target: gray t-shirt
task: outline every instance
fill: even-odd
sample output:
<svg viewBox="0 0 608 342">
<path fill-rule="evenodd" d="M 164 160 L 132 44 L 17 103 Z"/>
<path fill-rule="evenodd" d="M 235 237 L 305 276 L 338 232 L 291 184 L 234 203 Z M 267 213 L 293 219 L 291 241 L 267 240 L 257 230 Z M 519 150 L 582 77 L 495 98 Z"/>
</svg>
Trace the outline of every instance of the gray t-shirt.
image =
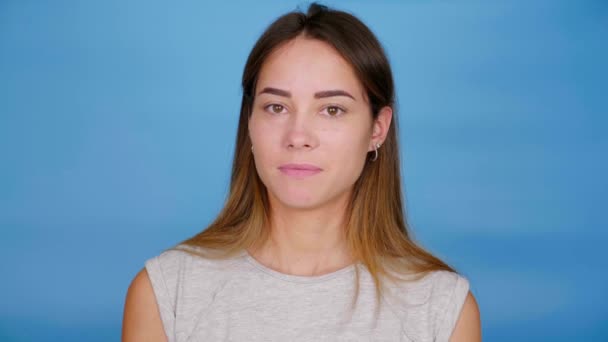
<svg viewBox="0 0 608 342">
<path fill-rule="evenodd" d="M 246 252 L 237 257 L 224 260 L 213 260 L 191 255 L 183 251 L 168 250 L 146 261 L 145 266 L 153 288 L 168 342 L 207 341 L 413 341 L 448 341 L 459 315 L 469 289 L 468 279 L 450 271 L 435 271 L 415 282 L 386 285 L 380 306 L 376 305 L 375 289 L 370 273 L 360 265 L 351 265 L 331 273 L 318 276 L 299 276 L 284 274 L 264 266 Z M 355 288 L 355 266 L 360 268 L 360 290 L 356 307 L 351 307 Z"/>
</svg>

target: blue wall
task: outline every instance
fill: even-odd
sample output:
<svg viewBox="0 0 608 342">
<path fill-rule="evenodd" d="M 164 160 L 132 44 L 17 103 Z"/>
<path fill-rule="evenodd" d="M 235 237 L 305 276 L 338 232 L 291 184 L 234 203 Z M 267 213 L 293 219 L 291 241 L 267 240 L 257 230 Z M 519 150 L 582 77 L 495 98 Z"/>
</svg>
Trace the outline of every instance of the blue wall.
<svg viewBox="0 0 608 342">
<path fill-rule="evenodd" d="M 0 341 L 106 341 L 119 339 L 126 288 L 145 260 L 203 228 L 220 209 L 227 187 L 240 98 L 239 79 L 248 52 L 267 24 L 302 1 L 239 2 L 167 1 L 36 1 L 0 0 L 0 263 L 1 270 Z M 484 341 L 596 341 L 608 339 L 608 277 L 606 199 L 608 188 L 606 85 L 608 77 L 608 4 L 604 1 L 413 1 L 325 2 L 358 15 L 376 32 L 389 53 L 397 84 L 407 210 L 416 239 L 468 277 L 482 313 Z"/>
</svg>

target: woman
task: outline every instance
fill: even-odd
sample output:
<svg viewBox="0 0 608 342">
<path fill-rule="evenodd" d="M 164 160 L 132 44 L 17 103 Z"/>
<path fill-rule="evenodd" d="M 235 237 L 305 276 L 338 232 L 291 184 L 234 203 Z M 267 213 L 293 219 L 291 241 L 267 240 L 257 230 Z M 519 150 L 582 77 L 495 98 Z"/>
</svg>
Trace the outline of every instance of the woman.
<svg viewBox="0 0 608 342">
<path fill-rule="evenodd" d="M 149 260 L 131 283 L 127 294 L 123 326 L 123 341 L 340 341 L 344 340 L 421 341 L 481 341 L 478 308 L 467 279 L 410 240 L 402 205 L 393 83 L 391 69 L 381 46 L 371 31 L 352 15 L 312 3 L 307 13 L 293 12 L 282 16 L 267 28 L 250 53 L 242 78 L 243 94 L 229 196 L 223 210 L 206 230 Z"/>
</svg>

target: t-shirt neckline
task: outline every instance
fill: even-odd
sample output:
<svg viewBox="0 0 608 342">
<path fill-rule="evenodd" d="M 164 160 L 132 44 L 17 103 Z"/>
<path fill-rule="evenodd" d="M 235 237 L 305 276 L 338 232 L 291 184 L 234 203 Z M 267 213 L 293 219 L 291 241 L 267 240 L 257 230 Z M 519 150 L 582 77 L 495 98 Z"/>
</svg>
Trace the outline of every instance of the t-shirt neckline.
<svg viewBox="0 0 608 342">
<path fill-rule="evenodd" d="M 251 255 L 247 250 L 243 254 L 246 261 L 259 270 L 275 278 L 289 282 L 302 283 L 316 283 L 326 281 L 354 271 L 356 266 L 356 263 L 351 264 L 335 271 L 321 275 L 311 276 L 294 275 L 280 272 L 270 268 L 261 263 Z"/>
</svg>

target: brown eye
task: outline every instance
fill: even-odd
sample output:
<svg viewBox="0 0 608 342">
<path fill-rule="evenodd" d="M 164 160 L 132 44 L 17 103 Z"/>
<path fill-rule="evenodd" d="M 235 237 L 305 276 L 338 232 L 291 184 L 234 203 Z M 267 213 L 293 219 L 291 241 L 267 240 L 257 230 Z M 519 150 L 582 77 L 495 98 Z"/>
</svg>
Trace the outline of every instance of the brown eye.
<svg viewBox="0 0 608 342">
<path fill-rule="evenodd" d="M 329 117 L 333 118 L 341 116 L 346 111 L 340 107 L 336 106 L 329 106 L 324 109 Z"/>
<path fill-rule="evenodd" d="M 284 107 L 282 105 L 278 104 L 272 104 L 271 107 L 272 112 L 276 114 L 277 114 L 281 113 Z"/>
</svg>

